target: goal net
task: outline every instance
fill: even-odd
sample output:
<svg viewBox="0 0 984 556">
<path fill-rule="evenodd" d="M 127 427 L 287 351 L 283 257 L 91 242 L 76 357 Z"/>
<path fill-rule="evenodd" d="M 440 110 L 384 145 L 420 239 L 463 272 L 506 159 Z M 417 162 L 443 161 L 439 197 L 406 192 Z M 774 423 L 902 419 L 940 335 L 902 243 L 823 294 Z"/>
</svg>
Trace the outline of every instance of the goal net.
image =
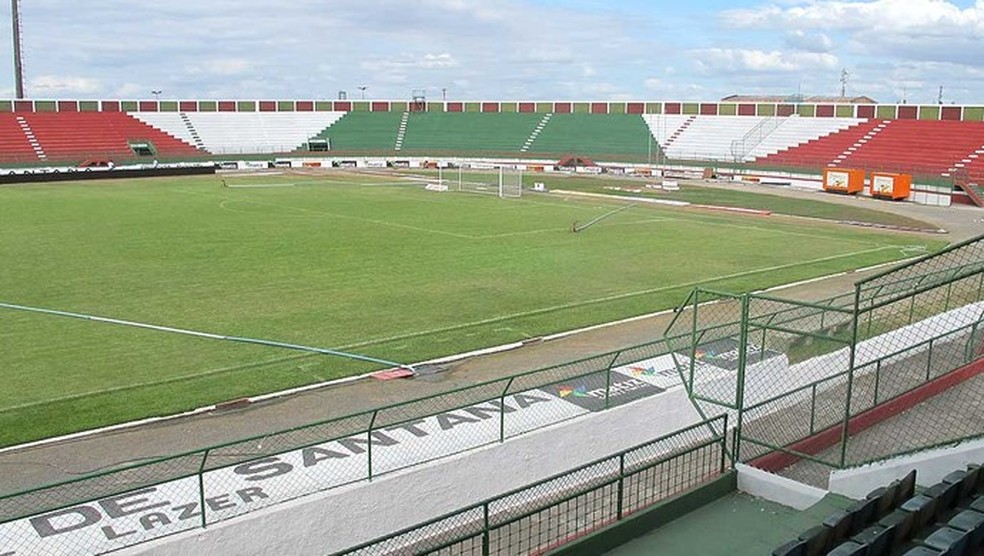
<svg viewBox="0 0 984 556">
<path fill-rule="evenodd" d="M 460 166 L 456 168 L 447 168 L 443 170 L 443 183 L 447 184 L 451 190 L 473 193 L 495 195 L 502 198 L 521 198 L 523 186 L 523 171 L 517 168 L 503 166 L 484 168 L 464 168 Z"/>
</svg>

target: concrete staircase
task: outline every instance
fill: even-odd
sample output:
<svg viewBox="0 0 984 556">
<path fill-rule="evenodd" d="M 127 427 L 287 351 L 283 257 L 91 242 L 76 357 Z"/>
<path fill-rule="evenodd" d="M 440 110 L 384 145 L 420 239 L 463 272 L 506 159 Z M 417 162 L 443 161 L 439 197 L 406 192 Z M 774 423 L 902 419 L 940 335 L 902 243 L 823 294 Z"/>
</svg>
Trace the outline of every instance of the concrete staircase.
<svg viewBox="0 0 984 556">
<path fill-rule="evenodd" d="M 852 154 L 863 146 L 886 128 L 892 121 L 883 121 L 876 126 L 836 157 L 834 161 L 830 162 L 827 166 L 835 167 L 840 165 L 846 161 Z"/>
<path fill-rule="evenodd" d="M 396 151 L 401 151 L 409 121 L 410 112 L 406 111 L 407 112 L 403 112 L 399 126 L 394 149 Z"/>
<path fill-rule="evenodd" d="M 22 116 L 16 116 L 18 123 L 39 160 L 46 160 L 47 156 L 26 119 Z"/>
<path fill-rule="evenodd" d="M 549 122 L 552 117 L 553 113 L 547 113 L 542 117 L 540 121 L 521 147 L 520 152 L 528 152 L 539 135 Z"/>
</svg>

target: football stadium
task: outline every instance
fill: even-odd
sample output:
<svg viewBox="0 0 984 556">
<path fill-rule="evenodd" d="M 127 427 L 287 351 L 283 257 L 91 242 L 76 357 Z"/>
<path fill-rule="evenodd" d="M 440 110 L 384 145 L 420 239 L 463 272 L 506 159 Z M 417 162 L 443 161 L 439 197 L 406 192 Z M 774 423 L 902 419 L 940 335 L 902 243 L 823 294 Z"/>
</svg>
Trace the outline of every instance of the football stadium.
<svg viewBox="0 0 984 556">
<path fill-rule="evenodd" d="M 0 101 L 0 431 L 0 556 L 70 554 L 819 555 L 983 554 L 984 536 L 984 104 L 883 102 L 860 96 L 735 95 L 708 99 L 448 99 L 446 90 L 411 89 L 401 98 L 358 98 L 224 97 L 141 94 L 92 98 L 23 94 L 19 2 L 12 0 L 17 91 Z"/>
</svg>

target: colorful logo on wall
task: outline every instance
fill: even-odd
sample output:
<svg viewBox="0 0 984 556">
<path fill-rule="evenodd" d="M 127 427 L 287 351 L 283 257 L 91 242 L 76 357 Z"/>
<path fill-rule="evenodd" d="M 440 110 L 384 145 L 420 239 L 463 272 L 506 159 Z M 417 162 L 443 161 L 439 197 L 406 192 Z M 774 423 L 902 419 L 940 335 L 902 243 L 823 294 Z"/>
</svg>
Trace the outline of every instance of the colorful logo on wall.
<svg viewBox="0 0 984 556">
<path fill-rule="evenodd" d="M 558 390 L 558 394 L 561 398 L 574 397 L 578 398 L 583 397 L 588 397 L 587 388 L 583 385 L 573 387 L 566 385 L 556 387 Z"/>
</svg>

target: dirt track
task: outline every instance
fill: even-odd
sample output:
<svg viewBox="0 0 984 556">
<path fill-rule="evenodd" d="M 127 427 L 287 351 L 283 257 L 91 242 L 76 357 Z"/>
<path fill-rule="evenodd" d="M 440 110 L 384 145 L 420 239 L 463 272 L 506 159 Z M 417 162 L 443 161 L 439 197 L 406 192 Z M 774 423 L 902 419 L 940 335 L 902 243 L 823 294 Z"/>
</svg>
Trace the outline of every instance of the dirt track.
<svg viewBox="0 0 984 556">
<path fill-rule="evenodd" d="M 313 422 L 441 392 L 471 384 L 640 344 L 661 337 L 672 315 L 664 314 L 588 331 L 495 354 L 472 358 L 456 362 L 443 372 L 411 380 L 379 381 L 363 380 L 279 398 L 239 409 L 216 411 L 26 448 L 3 451 L 0 455 L 0 495 L 69 479 L 128 463 L 134 463 Z M 948 235 L 931 237 L 956 242 L 984 233 L 984 209 L 959 206 L 946 209 L 905 204 L 893 204 L 862 198 L 823 195 L 823 200 L 892 210 L 931 223 L 949 231 Z M 847 291 L 864 274 L 854 273 L 789 288 L 775 293 L 780 296 L 806 300 L 827 298 Z M 742 189 L 816 199 L 822 193 L 771 187 L 746 185 Z M 736 187 L 732 184 L 711 184 L 717 187 Z M 928 237 L 914 232 L 898 232 L 920 237 Z"/>
</svg>

